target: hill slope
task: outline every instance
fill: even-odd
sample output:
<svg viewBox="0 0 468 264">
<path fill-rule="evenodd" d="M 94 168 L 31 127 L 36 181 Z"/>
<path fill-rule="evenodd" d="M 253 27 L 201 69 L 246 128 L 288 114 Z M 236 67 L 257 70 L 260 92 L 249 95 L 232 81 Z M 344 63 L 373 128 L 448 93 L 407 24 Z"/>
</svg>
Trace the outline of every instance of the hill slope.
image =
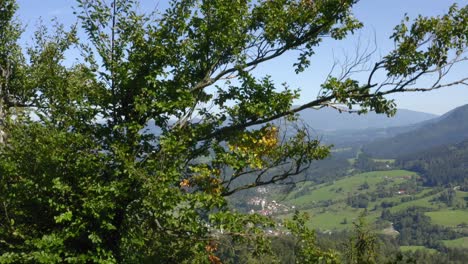
<svg viewBox="0 0 468 264">
<path fill-rule="evenodd" d="M 468 177 L 468 140 L 464 140 L 464 141 L 455 145 L 444 146 L 435 148 L 419 153 L 400 158 L 397 162 L 398 165 L 409 170 L 418 172 L 422 177 L 425 183 L 426 184 L 432 186 L 441 186 L 449 184 L 456 185 L 467 183 Z"/>
<path fill-rule="evenodd" d="M 390 138 L 378 140 L 364 146 L 363 150 L 374 157 L 385 158 L 395 158 L 401 156 L 419 152 L 430 149 L 434 147 L 458 143 L 468 138 L 468 105 L 464 105 L 449 112 L 440 117 L 425 123 L 425 124 L 414 130 L 394 136 Z"/>
</svg>

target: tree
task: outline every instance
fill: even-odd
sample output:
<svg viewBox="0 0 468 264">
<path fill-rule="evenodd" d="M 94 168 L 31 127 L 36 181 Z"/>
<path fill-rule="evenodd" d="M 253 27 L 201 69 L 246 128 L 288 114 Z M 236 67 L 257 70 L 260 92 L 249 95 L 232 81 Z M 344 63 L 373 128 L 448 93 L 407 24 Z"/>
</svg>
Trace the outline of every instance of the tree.
<svg viewBox="0 0 468 264">
<path fill-rule="evenodd" d="M 379 245 L 376 234 L 375 234 L 370 231 L 365 218 L 367 216 L 367 212 L 365 209 L 359 216 L 356 222 L 353 222 L 354 230 L 353 229 L 354 234 L 349 240 L 346 251 L 345 259 L 347 263 L 354 264 L 352 263 L 366 264 L 377 263 L 377 249 Z"/>
<path fill-rule="evenodd" d="M 169 263 L 218 262 L 214 245 L 220 235 L 249 242 L 257 255 L 264 252 L 264 229 L 275 224 L 264 217 L 230 212 L 225 197 L 241 190 L 274 183 L 282 183 L 303 172 L 311 161 L 325 158 L 329 153 L 329 147 L 312 138 L 307 129 L 297 126 L 293 132 L 278 127 L 279 118 L 295 121 L 295 114 L 304 109 L 330 107 L 363 113 L 370 110 L 389 115 L 395 114 L 395 103 L 384 96 L 396 92 L 427 91 L 455 85 L 466 85 L 466 78 L 445 82 L 446 75 L 453 65 L 464 60 L 467 43 L 467 7 L 452 6 L 447 15 L 433 18 L 419 17 L 411 23 L 407 17 L 394 31 L 395 49 L 375 63 L 364 82 L 352 79 L 352 75 L 370 56 L 358 56 L 353 65 L 343 65 L 342 74 L 331 74 L 321 87 L 320 96 L 294 109 L 291 104 L 300 94 L 286 85 L 280 88 L 269 77 L 257 78 L 251 73 L 255 67 L 291 51 L 298 51 L 298 60 L 293 66 L 298 74 L 307 68 L 316 48 L 324 38 L 339 40 L 363 26 L 351 13 L 356 0 L 338 0 L 202 1 L 190 0 L 172 1 L 168 9 L 150 14 L 138 14 L 135 0 L 114 0 L 110 6 L 104 1 L 78 0 L 77 14 L 88 39 L 78 40 L 78 26 L 67 30 L 58 22 L 52 33 L 41 25 L 35 35 L 35 43 L 23 55 L 17 43 L 21 27 L 13 18 L 17 7 L 13 0 L 1 0 L 0 5 L 0 114 L 3 143 L 0 148 L 0 210 L 0 262 L 50 263 L 55 262 L 149 262 Z M 71 67 L 64 66 L 67 50 L 80 50 L 81 58 Z M 421 87 L 415 81 L 429 75 L 437 77 L 432 85 Z M 153 124 L 158 133 L 147 131 Z"/>
<path fill-rule="evenodd" d="M 358 157 L 353 165 L 354 165 L 354 167 L 362 171 L 371 171 L 376 167 L 376 163 L 371 157 L 371 156 L 366 153 L 363 152 L 358 154 Z"/>
<path fill-rule="evenodd" d="M 1 2 L 0 33 L 0 122 L 4 120 L 9 107 L 15 106 L 14 96 L 20 96 L 24 90 L 21 82 L 23 77 L 20 65 L 24 62 L 21 54 L 21 50 L 17 42 L 20 36 L 19 24 L 13 20 L 13 18 L 16 8 L 14 1 L 5 1 L 7 0 Z M 5 134 L 0 127 L 0 144 L 3 144 Z"/>
<path fill-rule="evenodd" d="M 308 219 L 308 215 L 300 213 L 296 211 L 291 221 L 286 222 L 286 226 L 291 233 L 297 237 L 297 241 L 295 243 L 294 254 L 295 252 L 295 263 L 300 263 L 309 264 L 316 263 L 339 263 L 337 254 L 332 251 L 327 251 L 321 250 L 317 244 L 315 239 L 315 235 L 314 231 L 306 227 L 306 222 Z"/>
</svg>

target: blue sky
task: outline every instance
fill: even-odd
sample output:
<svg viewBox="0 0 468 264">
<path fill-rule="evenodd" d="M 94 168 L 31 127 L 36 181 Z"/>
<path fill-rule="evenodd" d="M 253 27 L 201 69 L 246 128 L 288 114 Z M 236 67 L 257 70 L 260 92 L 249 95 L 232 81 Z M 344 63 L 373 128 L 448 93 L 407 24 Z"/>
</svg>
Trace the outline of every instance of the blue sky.
<svg viewBox="0 0 468 264">
<path fill-rule="evenodd" d="M 451 4 L 457 3 L 461 6 L 466 5 L 466 1 L 443 0 L 362 0 L 354 7 L 355 16 L 363 22 L 365 26 L 363 30 L 343 41 L 333 41 L 327 40 L 317 49 L 316 54 L 312 59 L 312 66 L 301 74 L 295 75 L 292 65 L 295 61 L 294 53 L 287 54 L 282 58 L 257 68 L 255 74 L 260 77 L 269 74 L 278 84 L 286 82 L 293 88 L 302 88 L 301 99 L 296 103 L 303 103 L 315 98 L 319 87 L 331 68 L 334 59 L 343 59 L 343 54 L 352 55 L 359 41 L 364 47 L 368 42 L 372 43 L 376 40 L 378 53 L 384 55 L 393 47 L 393 43 L 389 40 L 393 27 L 398 24 L 406 13 L 411 17 L 415 17 L 419 14 L 426 16 L 440 15 L 446 12 Z M 398 107 L 408 109 L 438 114 L 444 113 L 454 108 L 468 103 L 468 86 L 459 86 L 426 93 L 407 93 L 393 96 L 396 100 Z M 46 23 L 55 17 L 66 25 L 74 24 L 77 20 L 73 13 L 73 8 L 76 4 L 75 0 L 18 0 L 20 20 L 28 27 L 22 39 L 23 43 L 30 42 L 32 32 L 40 17 Z M 141 10 L 154 10 L 156 6 L 163 7 L 167 6 L 167 1 L 141 0 Z M 455 68 L 453 73 L 454 77 L 466 75 L 468 71 L 468 64 Z"/>
</svg>

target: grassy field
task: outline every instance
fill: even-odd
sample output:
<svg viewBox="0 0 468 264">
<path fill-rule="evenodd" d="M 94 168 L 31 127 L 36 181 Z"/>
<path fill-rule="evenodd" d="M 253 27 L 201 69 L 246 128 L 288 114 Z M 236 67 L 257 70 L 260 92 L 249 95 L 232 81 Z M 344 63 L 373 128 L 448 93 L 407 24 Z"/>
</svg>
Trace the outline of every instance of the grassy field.
<svg viewBox="0 0 468 264">
<path fill-rule="evenodd" d="M 411 207 L 423 207 L 427 208 L 436 209 L 438 208 L 439 204 L 430 201 L 435 198 L 438 194 L 434 194 L 434 195 L 429 196 L 418 199 L 400 204 L 390 208 L 390 212 L 394 213 L 408 208 Z"/>
<path fill-rule="evenodd" d="M 441 210 L 443 211 L 426 212 L 426 215 L 430 217 L 433 223 L 450 227 L 455 227 L 460 224 L 464 223 L 468 223 L 468 211 L 466 210 Z"/>
<path fill-rule="evenodd" d="M 345 199 L 350 194 L 359 192 L 359 187 L 365 183 L 369 184 L 369 188 L 365 192 L 371 192 L 376 190 L 376 184 L 387 180 L 389 185 L 394 185 L 399 184 L 407 180 L 405 178 L 416 174 L 415 173 L 403 170 L 394 170 L 392 171 L 378 171 L 358 174 L 336 181 L 331 184 L 324 184 L 313 186 L 310 183 L 302 185 L 297 191 L 290 193 L 286 199 L 288 204 L 299 206 L 307 204 L 316 203 L 320 201 L 332 200 L 333 201 Z M 301 193 L 305 193 L 302 195 L 297 195 Z"/>
<path fill-rule="evenodd" d="M 381 216 L 385 206 L 392 214 L 412 207 L 419 207 L 428 208 L 424 214 L 431 218 L 431 223 L 447 227 L 457 232 L 468 232 L 468 228 L 458 226 L 463 223 L 468 223 L 468 210 L 465 206 L 468 199 L 468 192 L 456 190 L 456 198 L 452 203 L 452 208 L 439 199 L 442 192 L 446 192 L 447 188 L 440 188 L 422 187 L 418 181 L 418 175 L 414 172 L 403 170 L 388 170 L 354 174 L 328 183 L 317 184 L 310 181 L 298 184 L 289 192 L 283 192 L 271 193 L 270 199 L 289 206 L 293 206 L 303 212 L 307 212 L 310 217 L 307 223 L 307 227 L 324 232 L 332 232 L 353 229 L 353 223 L 363 211 L 367 210 L 366 220 L 370 227 L 378 228 L 375 233 L 390 235 L 396 237 L 400 235 L 386 221 L 381 222 Z M 468 236 L 459 239 L 439 241 L 448 247 L 468 249 Z M 409 251 L 424 250 L 428 252 L 437 252 L 437 250 L 421 246 L 400 246 L 401 251 Z M 292 213 L 277 215 L 278 219 L 291 219 Z M 366 208 L 355 208 L 350 205 L 361 206 L 362 203 L 355 203 L 356 199 L 361 202 L 365 199 Z M 379 160 L 383 162 L 392 162 L 392 160 Z M 404 194 L 399 192 L 405 190 Z M 348 161 L 353 162 L 354 158 Z M 384 227 L 387 223 L 389 227 Z"/>
<path fill-rule="evenodd" d="M 456 197 L 459 198 L 463 198 L 461 199 L 468 198 L 468 192 L 458 191 L 456 191 Z"/>
<path fill-rule="evenodd" d="M 357 209 L 349 207 L 339 210 L 335 205 L 324 210 L 320 209 L 305 210 L 301 212 L 306 212 L 310 217 L 307 223 L 307 227 L 314 229 L 318 229 L 322 231 L 329 231 L 349 229 L 353 227 L 352 223 L 355 221 L 363 210 L 364 209 Z M 366 218 L 369 223 L 375 221 L 376 215 L 374 214 L 369 214 Z M 292 213 L 287 215 L 283 215 L 279 218 L 285 219 L 289 219 L 292 217 Z"/>
<path fill-rule="evenodd" d="M 332 148 L 331 151 L 332 153 L 336 153 L 348 151 L 352 150 L 352 148 L 350 147 L 345 147 L 343 148 Z"/>
<path fill-rule="evenodd" d="M 364 209 L 362 208 L 353 208 L 346 203 L 347 197 L 361 193 L 368 193 L 377 192 L 377 184 L 383 184 L 387 188 L 398 185 L 410 179 L 415 173 L 403 170 L 393 170 L 391 171 L 378 171 L 358 174 L 341 179 L 331 183 L 315 185 L 311 182 L 307 182 L 300 185 L 296 190 L 279 200 L 283 203 L 295 206 L 308 213 L 311 217 L 308 223 L 310 227 L 317 228 L 321 230 L 339 230 L 353 227 L 352 223 Z M 378 219 L 381 214 L 381 208 L 375 211 L 370 209 L 376 207 L 377 209 L 382 201 L 391 201 L 400 202 L 402 196 L 397 196 L 377 200 L 369 203 L 368 210 L 368 222 L 371 223 Z M 417 198 L 427 193 L 427 189 L 414 196 Z M 427 204 L 430 197 L 418 202 Z M 367 190 L 360 188 L 365 182 L 368 186 Z M 413 204 L 419 203 L 415 200 L 410 202 Z M 284 215 L 280 218 L 290 217 L 290 215 Z M 324 207 L 324 203 L 329 204 Z M 404 208 L 404 206 L 399 207 Z"/>
<path fill-rule="evenodd" d="M 438 252 L 437 251 L 437 250 L 429 248 L 427 248 L 423 246 L 400 246 L 400 250 L 404 252 L 409 251 L 426 250 L 432 253 Z"/>
<path fill-rule="evenodd" d="M 282 193 L 281 197 L 270 197 L 286 205 L 294 206 L 301 211 L 308 213 L 310 217 L 307 226 L 325 232 L 332 232 L 353 228 L 353 223 L 365 209 L 351 207 L 348 202 L 350 198 L 356 197 L 360 194 L 364 194 L 368 199 L 366 220 L 371 227 L 380 219 L 383 209 L 383 203 L 390 204 L 388 208 L 392 214 L 413 207 L 423 207 L 429 209 L 425 214 L 430 217 L 433 224 L 446 226 L 460 232 L 463 229 L 456 227 L 464 222 L 468 224 L 468 209 L 454 209 L 438 199 L 440 195 L 445 189 L 441 188 L 436 193 L 434 188 L 426 187 L 409 187 L 410 193 L 397 194 L 400 188 L 404 189 L 408 186 L 415 186 L 414 176 L 419 177 L 413 172 L 402 170 L 390 170 L 388 171 L 378 171 L 356 174 L 332 182 L 321 184 L 316 184 L 312 182 L 305 182 L 297 185 L 295 189 L 287 194 Z M 459 247 L 468 248 L 468 236 L 464 238 L 441 242 L 450 247 Z M 468 199 L 468 192 L 456 191 L 456 205 L 464 205 Z M 404 251 L 427 250 L 433 252 L 437 251 L 423 246 L 405 246 L 400 249 Z M 380 224 L 377 233 L 389 234 L 387 229 Z M 282 218 L 292 218 L 292 214 L 284 214 L 277 217 Z M 379 196 L 380 192 L 384 192 L 384 196 Z M 399 233 L 391 232 L 393 236 Z"/>
<path fill-rule="evenodd" d="M 443 242 L 445 246 L 449 247 L 466 248 L 468 249 L 468 237 L 463 237 L 458 239 L 452 240 L 444 240 Z"/>
<path fill-rule="evenodd" d="M 352 226 L 352 222 L 359 216 L 360 211 L 356 210 L 347 210 L 338 212 L 334 211 L 329 211 L 322 213 L 317 214 L 312 211 L 308 211 L 311 217 L 308 223 L 308 227 L 315 228 L 319 227 L 321 231 L 332 230 L 340 230 L 349 228 Z"/>
<path fill-rule="evenodd" d="M 378 162 L 393 164 L 395 163 L 395 159 L 372 159 L 373 161 Z M 349 157 L 348 162 L 352 165 L 356 162 L 356 158 L 350 158 Z"/>
<path fill-rule="evenodd" d="M 395 163 L 395 159 L 372 159 L 373 161 L 378 162 L 386 162 L 391 164 Z"/>
</svg>

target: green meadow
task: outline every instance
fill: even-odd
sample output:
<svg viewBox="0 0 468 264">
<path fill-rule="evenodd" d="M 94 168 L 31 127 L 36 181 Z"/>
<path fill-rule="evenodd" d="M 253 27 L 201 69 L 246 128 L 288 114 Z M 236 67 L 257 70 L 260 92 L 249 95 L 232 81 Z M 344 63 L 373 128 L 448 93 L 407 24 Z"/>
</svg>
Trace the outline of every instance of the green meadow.
<svg viewBox="0 0 468 264">
<path fill-rule="evenodd" d="M 463 237 L 458 239 L 452 240 L 445 240 L 443 241 L 444 245 L 448 247 L 461 248 L 467 248 L 468 250 L 468 237 Z"/>
<path fill-rule="evenodd" d="M 293 191 L 286 195 L 273 197 L 280 202 L 308 213 L 310 218 L 307 226 L 324 231 L 341 230 L 353 227 L 352 223 L 364 209 L 351 207 L 347 202 L 348 197 L 363 194 L 375 197 L 382 188 L 393 190 L 398 190 L 399 186 L 419 176 L 413 172 L 402 170 L 391 170 L 389 171 L 376 171 L 352 175 L 330 183 L 316 184 L 309 182 L 302 183 Z M 432 223 L 454 228 L 463 223 L 468 223 L 468 212 L 466 208 L 456 210 L 437 200 L 440 193 L 431 188 L 424 187 L 410 194 L 393 192 L 390 196 L 370 200 L 366 208 L 368 212 L 367 219 L 369 223 L 373 223 L 380 218 L 383 208 L 382 203 L 392 204 L 388 209 L 392 214 L 412 207 L 423 207 L 427 209 L 426 215 L 430 217 Z M 463 201 L 468 197 L 468 192 L 456 191 L 456 199 Z M 283 218 L 291 217 L 290 213 L 278 217 Z"/>
<path fill-rule="evenodd" d="M 427 212 L 425 214 L 430 217 L 432 222 L 436 224 L 452 227 L 455 227 L 463 223 L 468 224 L 468 211 L 466 210 L 443 210 L 439 211 Z"/>
</svg>

